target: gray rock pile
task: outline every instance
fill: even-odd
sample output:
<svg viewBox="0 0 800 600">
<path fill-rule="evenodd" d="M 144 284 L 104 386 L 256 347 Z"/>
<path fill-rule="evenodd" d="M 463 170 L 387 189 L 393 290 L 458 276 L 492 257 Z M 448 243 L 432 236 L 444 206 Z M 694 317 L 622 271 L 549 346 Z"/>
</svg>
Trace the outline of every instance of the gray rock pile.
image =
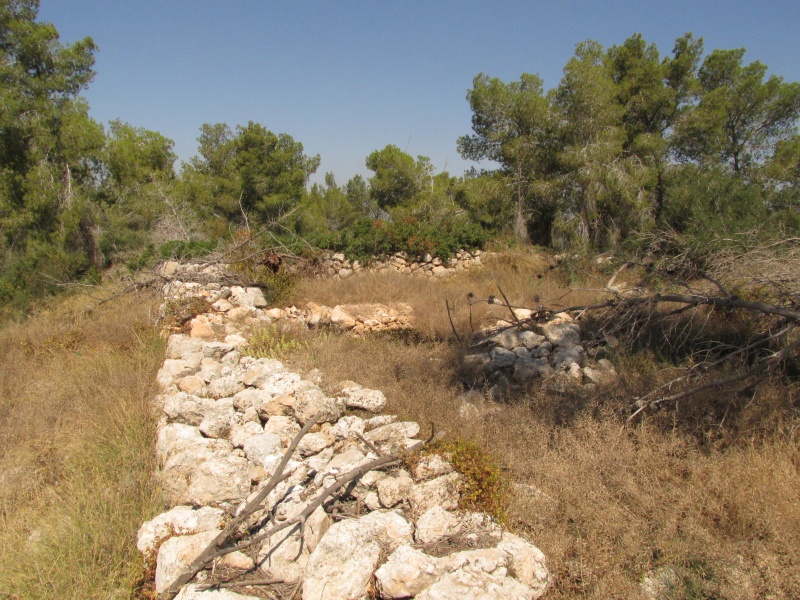
<svg viewBox="0 0 800 600">
<path fill-rule="evenodd" d="M 495 329 L 488 332 L 482 351 L 465 356 L 464 365 L 467 375 L 475 381 L 482 379 L 491 382 L 490 396 L 500 397 L 516 384 L 520 386 L 529 384 L 533 380 L 540 379 L 553 389 L 560 389 L 572 385 L 600 385 L 609 383 L 617 377 L 611 362 L 596 351 L 591 358 L 582 344 L 580 327 L 568 314 L 560 314 L 548 322 L 541 324 L 530 323 L 531 311 L 516 308 L 515 312 L 523 325 L 516 327 L 502 320 Z"/>
<path fill-rule="evenodd" d="M 293 589 L 301 587 L 303 600 L 353 600 L 363 598 L 473 599 L 484 598 L 535 599 L 543 594 L 551 578 L 542 553 L 529 542 L 502 529 L 485 514 L 458 511 L 461 478 L 444 456 L 425 454 L 412 469 L 396 461 L 386 467 L 366 471 L 335 497 L 315 508 L 313 503 L 325 489 L 381 455 L 396 454 L 418 443 L 419 425 L 382 414 L 387 402 L 381 391 L 366 389 L 353 382 L 341 382 L 328 394 L 319 385 L 276 360 L 247 357 L 241 327 L 245 319 L 264 317 L 258 290 L 230 288 L 224 298 L 224 286 L 198 288 L 172 281 L 167 292 L 196 294 L 214 304 L 230 304 L 191 326 L 191 334 L 171 334 L 158 378 L 163 393 L 156 398 L 162 415 L 157 443 L 161 480 L 172 508 L 141 525 L 137 544 L 140 551 L 155 562 L 155 591 L 162 593 L 271 479 L 289 446 L 306 423 L 319 419 L 301 439 L 282 474 L 286 474 L 246 522 L 247 535 L 254 536 L 310 510 L 297 526 L 274 533 L 245 550 L 225 554 L 178 593 L 179 600 L 247 599 L 255 597 L 212 587 L 220 577 L 279 581 Z"/>
</svg>

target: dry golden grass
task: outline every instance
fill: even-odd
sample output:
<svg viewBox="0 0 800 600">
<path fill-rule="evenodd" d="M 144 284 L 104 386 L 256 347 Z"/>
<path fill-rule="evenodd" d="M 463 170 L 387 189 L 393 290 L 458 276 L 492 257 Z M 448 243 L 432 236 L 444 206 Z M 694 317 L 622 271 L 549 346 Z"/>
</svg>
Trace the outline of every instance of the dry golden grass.
<svg viewBox="0 0 800 600">
<path fill-rule="evenodd" d="M 514 303 L 528 304 L 533 294 L 552 299 L 569 290 L 562 276 L 551 273 L 540 280 L 530 277 L 541 265 L 521 269 L 512 255 L 491 264 L 491 272 L 474 271 L 439 282 L 402 277 L 370 275 L 338 281 L 310 280 L 299 285 L 294 302 L 336 303 L 401 301 L 413 304 L 424 334 L 423 341 L 390 336 L 359 339 L 333 335 L 286 358 L 300 369 L 319 368 L 324 375 L 323 387 L 347 378 L 384 391 L 389 401 L 388 410 L 478 443 L 505 467 L 514 485 L 507 513 L 511 527 L 527 536 L 545 552 L 556 578 L 547 598 L 639 598 L 642 579 L 660 568 L 672 568 L 678 579 L 671 598 L 800 598 L 800 468 L 798 390 L 775 381 L 762 384 L 756 396 L 733 411 L 708 412 L 710 405 L 724 406 L 732 399 L 712 391 L 675 411 L 663 411 L 637 425 L 626 426 L 623 412 L 634 397 L 675 372 L 648 352 L 614 357 L 621 375 L 618 385 L 596 392 L 549 395 L 535 388 L 503 405 L 475 399 L 483 416 L 469 421 L 458 417 L 464 391 L 456 364 L 464 348 L 452 341 L 443 298 L 462 299 L 469 290 L 480 296 L 496 292 L 495 277 Z M 592 301 L 597 293 L 590 290 L 571 294 L 568 304 Z M 461 307 L 457 317 L 459 330 L 468 330 L 468 317 Z M 589 278 L 572 284 L 586 288 L 600 287 Z"/>
<path fill-rule="evenodd" d="M 51 302 L 51 308 L 21 324 L 6 324 L 0 331 L 0 354 L 3 364 L 0 374 L 0 599 L 129 598 L 143 573 L 143 565 L 135 546 L 135 534 L 142 521 L 152 516 L 161 507 L 160 494 L 153 480 L 155 420 L 150 401 L 156 392 L 155 373 L 163 357 L 162 343 L 152 323 L 155 297 L 124 297 L 87 315 L 81 312 L 92 301 L 79 296 Z"/>
<path fill-rule="evenodd" d="M 600 294 L 596 289 L 571 288 L 563 270 L 556 269 L 557 276 L 552 274 L 550 268 L 554 263 L 549 257 L 531 250 L 526 252 L 507 252 L 494 254 L 484 259 L 485 268 L 473 268 L 443 279 L 388 273 L 361 272 L 345 279 L 309 278 L 299 281 L 288 301 L 302 307 L 308 302 L 331 306 L 339 304 L 405 302 L 414 308 L 415 328 L 424 336 L 433 339 L 446 339 L 452 335 L 445 305 L 446 299 L 450 303 L 453 319 L 460 334 L 470 335 L 470 311 L 467 295 L 470 291 L 476 298 L 484 300 L 493 295 L 501 299 L 501 288 L 512 305 L 535 308 L 540 303 L 548 306 L 580 304 L 596 300 Z M 472 324 L 476 330 L 493 323 L 499 318 L 509 318 L 508 311 L 482 302 L 472 306 Z M 598 279 L 583 288 L 598 288 L 602 285 Z"/>
</svg>

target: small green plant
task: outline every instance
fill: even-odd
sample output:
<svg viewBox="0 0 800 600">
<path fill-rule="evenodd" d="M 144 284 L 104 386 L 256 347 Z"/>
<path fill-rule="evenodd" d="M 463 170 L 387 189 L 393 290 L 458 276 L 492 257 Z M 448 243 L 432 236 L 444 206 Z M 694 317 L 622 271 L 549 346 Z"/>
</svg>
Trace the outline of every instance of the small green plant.
<svg viewBox="0 0 800 600">
<path fill-rule="evenodd" d="M 453 466 L 455 470 L 463 476 L 464 482 L 461 492 L 461 507 L 468 510 L 487 513 L 502 523 L 506 521 L 510 482 L 496 461 L 476 443 L 456 436 L 439 442 L 431 446 L 431 452 L 442 454 Z"/>
<path fill-rule="evenodd" d="M 248 356 L 256 358 L 260 358 L 281 359 L 291 352 L 301 350 L 308 346 L 308 342 L 296 338 L 289 328 L 271 326 L 259 327 L 253 330 L 248 340 L 248 346 L 244 353 Z"/>
<path fill-rule="evenodd" d="M 183 240 L 171 240 L 159 246 L 159 254 L 162 259 L 174 259 L 181 260 L 199 257 L 207 254 L 214 250 L 216 246 L 216 242 L 208 240 L 191 239 L 187 241 Z"/>
</svg>

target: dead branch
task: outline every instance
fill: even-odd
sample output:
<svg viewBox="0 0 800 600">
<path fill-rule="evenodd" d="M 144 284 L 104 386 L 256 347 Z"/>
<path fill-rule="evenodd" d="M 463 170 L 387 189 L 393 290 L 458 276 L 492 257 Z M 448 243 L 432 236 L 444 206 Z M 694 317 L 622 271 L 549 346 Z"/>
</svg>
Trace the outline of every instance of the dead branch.
<svg viewBox="0 0 800 600">
<path fill-rule="evenodd" d="M 743 299 L 731 293 L 719 279 L 704 273 L 698 275 L 713 284 L 720 295 L 693 292 L 688 284 L 683 286 L 692 293 L 684 294 L 673 293 L 631 297 L 624 297 L 610 289 L 619 273 L 635 263 L 626 263 L 614 273 L 603 291 L 614 294 L 613 298 L 591 304 L 553 308 L 537 307 L 528 318 L 483 332 L 477 342 L 472 344 L 471 348 L 479 347 L 490 341 L 490 337 L 504 330 L 534 326 L 559 314 L 571 314 L 579 318 L 588 313 L 602 313 L 602 332 L 606 335 L 626 335 L 635 339 L 655 323 L 689 313 L 689 320 L 673 321 L 669 331 L 670 336 L 679 344 L 689 343 L 695 328 L 704 328 L 716 311 L 742 310 L 772 318 L 765 332 L 739 346 L 727 347 L 721 357 L 695 365 L 680 376 L 636 399 L 629 422 L 648 408 L 654 408 L 666 402 L 675 402 L 709 389 L 721 387 L 763 376 L 772 371 L 800 346 L 800 342 L 789 343 L 788 338 L 792 332 L 800 328 L 800 313 L 795 309 L 798 305 L 788 292 L 779 298 L 785 304 L 777 304 Z M 783 337 L 787 338 L 783 346 L 767 356 L 761 356 L 749 370 L 708 382 L 691 384 L 712 369 L 730 363 L 735 359 L 766 347 L 770 343 Z M 503 294 L 505 304 L 498 302 L 494 295 L 483 301 L 470 294 L 468 298 L 470 307 L 480 301 L 505 306 L 514 314 L 514 308 Z M 679 392 L 660 395 L 663 391 L 686 384 L 691 386 Z M 707 323 L 697 323 L 696 319 L 702 316 Z M 702 307 L 710 310 L 697 312 Z M 716 351 L 724 351 L 721 345 Z M 678 308 L 667 308 L 676 304 Z"/>
<path fill-rule="evenodd" d="M 313 417 L 294 438 L 269 482 L 245 507 L 188 567 L 159 596 L 159 600 L 172 600 L 184 585 L 193 579 L 198 572 L 222 556 L 249 548 L 285 529 L 290 528 L 294 531 L 299 529 L 313 512 L 334 496 L 348 484 L 372 470 L 396 465 L 400 463 L 401 454 L 383 455 L 340 476 L 332 484 L 320 491 L 314 501 L 294 517 L 230 546 L 224 548 L 220 547 L 230 540 L 244 521 L 257 510 L 273 489 L 291 474 L 283 472 L 294 451 L 302 438 L 319 419 L 321 414 Z M 438 437 L 433 434 L 429 440 L 419 442 L 408 448 L 405 452 L 415 452 Z"/>
<path fill-rule="evenodd" d="M 172 600 L 179 591 L 181 587 L 187 583 L 201 570 L 213 560 L 217 548 L 228 541 L 237 531 L 240 525 L 255 512 L 279 483 L 289 477 L 290 473 L 284 473 L 286 466 L 300 441 L 317 421 L 321 418 L 322 414 L 318 413 L 312 417 L 295 437 L 287 450 L 268 483 L 212 541 L 206 548 L 170 585 L 159 597 L 160 600 Z"/>
<path fill-rule="evenodd" d="M 204 584 L 197 586 L 198 590 L 203 591 L 211 589 L 216 589 L 233 588 L 255 586 L 263 586 L 280 584 L 286 581 L 282 579 L 261 579 L 259 580 L 245 580 L 221 582 Z"/>
<path fill-rule="evenodd" d="M 456 329 L 455 325 L 453 321 L 451 310 L 448 299 L 445 299 L 446 308 L 448 317 L 453 333 L 455 337 L 460 344 L 461 338 Z"/>
<path fill-rule="evenodd" d="M 626 420 L 630 422 L 646 408 L 653 408 L 662 403 L 677 401 L 696 394 L 708 389 L 721 387 L 761 375 L 768 371 L 772 370 L 792 352 L 800 347 L 800 339 L 766 358 L 761 360 L 751 369 L 745 372 L 734 374 L 728 377 L 715 380 L 669 396 L 664 396 L 648 402 L 641 400 L 637 402 L 639 408 Z"/>
</svg>

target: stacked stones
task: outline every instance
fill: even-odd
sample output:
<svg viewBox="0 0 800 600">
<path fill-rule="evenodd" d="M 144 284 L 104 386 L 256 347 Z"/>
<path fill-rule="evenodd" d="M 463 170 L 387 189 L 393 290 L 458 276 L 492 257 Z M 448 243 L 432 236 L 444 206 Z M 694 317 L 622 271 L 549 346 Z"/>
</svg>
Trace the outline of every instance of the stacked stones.
<svg viewBox="0 0 800 600">
<path fill-rule="evenodd" d="M 321 273 L 334 278 L 344 278 L 363 270 L 386 273 L 391 272 L 420 275 L 439 278 L 448 276 L 475 266 L 482 266 L 481 257 L 484 253 L 478 249 L 473 251 L 459 250 L 454 257 L 445 260 L 426 254 L 410 259 L 406 252 L 398 252 L 385 259 L 374 262 L 366 266 L 359 261 L 350 261 L 341 253 L 329 254 L 323 257 L 321 264 Z"/>
<path fill-rule="evenodd" d="M 260 289 L 253 287 L 230 286 L 214 283 L 183 282 L 182 278 L 192 273 L 191 269 L 198 265 L 180 265 L 171 274 L 175 278 L 163 287 L 163 294 L 174 302 L 184 302 L 193 298 L 206 300 L 213 312 L 201 314 L 191 320 L 190 326 L 193 337 L 211 340 L 221 335 L 237 333 L 240 329 L 275 324 L 313 328 L 329 327 L 340 332 L 348 332 L 356 335 L 409 329 L 413 328 L 413 308 L 403 302 L 391 305 L 377 304 L 356 304 L 327 307 L 310 302 L 303 308 L 292 307 L 267 309 L 267 303 Z"/>
<path fill-rule="evenodd" d="M 484 378 L 493 384 L 489 395 L 499 398 L 515 384 L 524 385 L 538 378 L 547 381 L 552 388 L 557 389 L 569 385 L 594 385 L 608 383 L 616 376 L 612 363 L 603 357 L 597 360 L 588 357 L 585 349 L 581 344 L 581 328 L 568 314 L 562 314 L 539 326 L 526 321 L 524 326 L 515 327 L 502 320 L 499 325 L 500 331 L 488 337 L 486 343 L 489 347 L 486 351 L 465 356 L 464 363 L 468 374 L 474 378 Z M 521 322 L 530 317 L 530 311 L 516 308 L 515 313 Z"/>
<path fill-rule="evenodd" d="M 313 502 L 319 492 L 342 475 L 378 457 L 374 450 L 392 454 L 416 444 L 420 425 L 380 414 L 387 402 L 381 391 L 365 389 L 353 382 L 340 382 L 329 395 L 315 382 L 287 369 L 280 361 L 245 356 L 246 342 L 232 312 L 242 309 L 247 315 L 259 301 L 257 290 L 233 290 L 225 300 L 232 305 L 208 328 L 192 327 L 192 335 L 171 334 L 158 380 L 164 392 L 156 399 L 163 413 L 157 444 L 161 481 L 173 508 L 142 525 L 136 545 L 144 555 L 155 560 L 155 587 L 160 594 L 205 548 L 233 516 L 270 480 L 291 440 L 315 414 L 323 416 L 301 440 L 285 471 L 290 476 L 279 484 L 247 523 L 251 534 L 298 515 Z M 461 479 L 444 456 L 427 455 L 410 471 L 395 466 L 391 471 L 369 470 L 342 501 L 354 504 L 353 516 L 332 515 L 324 505 L 312 512 L 301 528 L 288 528 L 266 539 L 249 554 L 235 551 L 218 560 L 214 568 L 231 573 L 240 572 L 248 579 L 270 579 L 301 586 L 303 600 L 354 600 L 371 594 L 384 599 L 501 598 L 537 599 L 544 593 L 550 579 L 542 553 L 529 542 L 502 529 L 485 515 L 457 511 Z M 178 594 L 179 600 L 215 600 L 255 598 L 224 590 L 204 590 L 197 582 L 208 581 L 209 571 L 204 571 Z M 218 303 L 222 289 L 191 288 L 191 293 Z M 184 284 L 169 289 L 186 292 Z"/>
</svg>

